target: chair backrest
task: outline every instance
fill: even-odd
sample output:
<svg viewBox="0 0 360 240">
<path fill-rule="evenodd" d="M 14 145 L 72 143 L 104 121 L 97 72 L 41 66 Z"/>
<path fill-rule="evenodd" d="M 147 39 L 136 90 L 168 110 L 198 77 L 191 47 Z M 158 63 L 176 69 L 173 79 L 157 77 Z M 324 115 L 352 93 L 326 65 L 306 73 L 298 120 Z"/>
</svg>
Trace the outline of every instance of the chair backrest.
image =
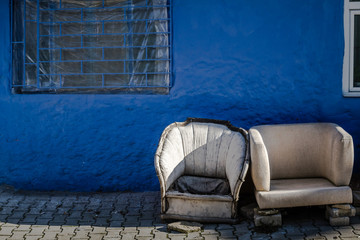
<svg viewBox="0 0 360 240">
<path fill-rule="evenodd" d="M 225 126 L 220 124 L 210 123 L 192 122 L 187 125 L 177 127 L 181 135 L 184 154 L 185 168 L 184 175 L 206 176 L 211 177 L 226 178 L 226 162 L 228 158 L 233 157 L 240 159 L 245 156 L 246 146 L 246 139 L 238 132 L 232 131 Z M 234 153 L 239 155 L 237 156 L 229 156 Z M 244 156 L 241 156 L 242 152 Z"/>
<path fill-rule="evenodd" d="M 228 178 L 233 193 L 238 180 L 242 173 L 246 175 L 247 167 L 243 168 L 247 154 L 247 133 L 244 129 L 233 127 L 228 121 L 223 121 L 204 119 L 194 119 L 190 118 L 184 122 L 177 122 L 170 125 L 165 129 L 161 137 L 157 151 L 155 155 L 155 166 L 165 192 L 174 183 L 176 179 L 183 175 L 187 175 L 222 178 Z"/>
<path fill-rule="evenodd" d="M 295 178 L 320 177 L 326 177 L 329 171 L 328 167 L 330 163 L 332 151 L 331 147 L 333 130 L 336 125 L 328 123 L 313 123 L 309 124 L 292 124 L 270 125 L 265 125 L 253 127 L 252 129 L 256 129 L 260 134 L 262 138 L 268 155 L 270 168 L 270 179 Z"/>
</svg>

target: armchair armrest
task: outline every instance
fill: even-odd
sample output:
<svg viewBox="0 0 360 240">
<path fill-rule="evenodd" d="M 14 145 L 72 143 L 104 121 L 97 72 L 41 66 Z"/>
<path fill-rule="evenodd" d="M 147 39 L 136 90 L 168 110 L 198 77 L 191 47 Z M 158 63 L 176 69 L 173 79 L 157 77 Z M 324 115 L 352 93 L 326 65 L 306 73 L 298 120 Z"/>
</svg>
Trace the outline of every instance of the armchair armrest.
<svg viewBox="0 0 360 240">
<path fill-rule="evenodd" d="M 175 123 L 168 126 L 164 131 L 160 139 L 156 153 L 154 161 L 155 169 L 159 179 L 161 191 L 161 196 L 165 198 L 165 193 L 173 183 L 176 179 L 183 175 L 185 168 L 183 147 L 182 142 L 181 135 L 177 127 L 176 123 Z"/>
<path fill-rule="evenodd" d="M 261 191 L 270 191 L 270 168 L 268 154 L 261 135 L 257 129 L 251 128 L 249 131 L 250 140 L 251 162 L 251 173 L 252 177 L 256 190 Z"/>
<path fill-rule="evenodd" d="M 329 180 L 333 182 L 336 186 L 349 185 L 351 178 L 353 166 L 354 158 L 354 154 L 353 141 L 351 135 L 347 133 L 344 129 L 337 125 L 333 124 L 332 138 L 331 143 L 331 163 L 328 169 L 328 176 Z"/>
<path fill-rule="evenodd" d="M 239 192 L 240 192 L 241 184 L 245 181 L 245 177 L 249 166 L 248 145 L 249 147 L 248 139 L 248 135 L 244 130 L 243 135 L 237 132 L 232 133 L 231 142 L 229 143 L 229 147 L 227 155 L 226 164 L 226 175 L 230 186 L 231 192 L 235 200 L 238 200 Z"/>
</svg>

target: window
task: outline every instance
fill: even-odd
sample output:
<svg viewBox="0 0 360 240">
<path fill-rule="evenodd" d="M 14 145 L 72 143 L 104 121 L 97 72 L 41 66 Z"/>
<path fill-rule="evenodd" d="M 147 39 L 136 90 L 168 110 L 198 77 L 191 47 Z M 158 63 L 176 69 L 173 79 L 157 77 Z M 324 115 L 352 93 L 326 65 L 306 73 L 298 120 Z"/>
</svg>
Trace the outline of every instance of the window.
<svg viewBox="0 0 360 240">
<path fill-rule="evenodd" d="M 344 0 L 344 28 L 345 48 L 343 68 L 343 95 L 346 96 L 360 97 L 360 0 Z"/>
<path fill-rule="evenodd" d="M 138 93 L 144 93 L 167 94 L 171 85 L 171 0 L 12 0 L 12 89 L 17 93 L 80 93 L 84 92 Z"/>
</svg>

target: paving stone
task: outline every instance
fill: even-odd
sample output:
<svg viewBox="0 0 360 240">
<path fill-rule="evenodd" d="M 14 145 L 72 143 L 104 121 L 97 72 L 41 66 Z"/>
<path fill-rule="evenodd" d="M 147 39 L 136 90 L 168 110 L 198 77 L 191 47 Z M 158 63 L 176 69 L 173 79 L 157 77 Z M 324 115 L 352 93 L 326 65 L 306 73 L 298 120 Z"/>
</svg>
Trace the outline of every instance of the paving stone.
<svg viewBox="0 0 360 240">
<path fill-rule="evenodd" d="M 87 238 L 89 234 L 90 231 L 75 231 L 75 236 L 73 237 L 82 238 Z"/>
<path fill-rule="evenodd" d="M 153 239 L 153 235 L 137 235 L 136 234 L 135 239 L 140 240 L 146 240 Z"/>
<path fill-rule="evenodd" d="M 123 231 L 121 232 L 124 233 L 133 233 L 138 234 L 139 233 L 139 229 L 138 231 L 137 227 L 124 227 Z"/>
<path fill-rule="evenodd" d="M 122 214 L 118 213 L 113 214 L 115 213 L 113 213 L 110 218 L 112 222 L 113 221 L 124 221 L 125 219 L 125 218 Z"/>
<path fill-rule="evenodd" d="M 14 230 L 17 228 L 15 227 L 1 227 L 0 232 L 0 236 L 10 236 L 12 235 Z"/>
<path fill-rule="evenodd" d="M 113 227 L 122 227 L 124 222 L 122 221 L 110 221 L 110 225 L 108 226 Z"/>
<path fill-rule="evenodd" d="M 66 225 L 79 225 L 79 219 L 73 218 L 69 218 L 71 219 L 66 219 L 65 221 Z"/>
<path fill-rule="evenodd" d="M 320 235 L 326 237 L 326 239 L 336 239 L 340 237 L 340 233 L 336 231 L 327 231 L 325 232 L 320 232 Z"/>
<path fill-rule="evenodd" d="M 47 219 L 43 218 L 45 219 L 36 219 L 36 220 L 35 224 L 40 225 L 48 225 L 49 223 L 52 219 L 51 218 Z"/>
<path fill-rule="evenodd" d="M 122 233 L 121 236 L 122 238 L 120 239 L 124 240 L 131 239 L 135 239 L 136 233 Z"/>
<path fill-rule="evenodd" d="M 153 231 L 155 230 L 154 227 L 138 227 L 137 229 L 139 233 L 137 234 L 140 235 L 152 235 Z"/>
<path fill-rule="evenodd" d="M 120 238 L 120 236 L 121 230 L 117 230 L 119 231 L 107 231 L 106 236 L 107 237 L 112 238 L 116 238 L 114 237 Z"/>
<path fill-rule="evenodd" d="M 155 239 L 168 239 L 167 237 L 168 233 L 167 232 L 163 232 L 155 231 L 153 232 L 154 238 Z"/>
<path fill-rule="evenodd" d="M 179 234 L 169 233 L 168 236 L 169 239 L 174 240 L 180 240 L 180 239 L 182 240 L 186 238 L 186 234 Z"/>
<path fill-rule="evenodd" d="M 104 238 L 105 234 L 99 234 L 89 233 L 90 240 L 102 240 Z"/>
<path fill-rule="evenodd" d="M 227 237 L 220 237 L 217 239 L 222 240 L 237 240 L 237 238 L 238 237 L 234 236 L 229 237 L 231 236 Z M 253 238 L 251 239 L 255 239 L 257 238 Z M 260 238 L 263 239 L 265 238 Z"/>
<path fill-rule="evenodd" d="M 75 226 L 63 226 L 61 227 L 62 231 L 58 234 L 61 235 L 75 235 L 75 231 L 77 227 Z"/>
<path fill-rule="evenodd" d="M 215 229 L 219 226 L 216 224 L 204 224 L 203 227 L 204 230 L 217 230 Z"/>
<path fill-rule="evenodd" d="M 342 227 L 337 227 L 336 230 L 340 233 L 340 237 L 344 237 L 355 236 L 357 235 L 354 233 L 354 229 L 350 226 L 344 226 Z"/>
<path fill-rule="evenodd" d="M 271 238 L 274 239 L 280 239 L 278 240 L 283 239 L 287 239 L 286 234 L 287 233 L 283 232 L 279 231 L 280 232 L 275 232 L 270 234 Z"/>
<path fill-rule="evenodd" d="M 99 226 L 101 226 L 105 227 L 110 225 L 110 220 L 107 218 L 96 218 L 94 225 Z"/>
<path fill-rule="evenodd" d="M 3 207 L 0 212 L 0 214 L 4 214 L 9 215 L 14 211 L 15 207 L 11 207 L 5 206 L 7 207 Z"/>
<path fill-rule="evenodd" d="M 13 211 L 12 214 L 9 215 L 9 218 L 19 218 L 20 219 L 24 217 L 25 213 L 24 211 L 19 211 L 21 212 L 17 211 Z"/>
<path fill-rule="evenodd" d="M 13 231 L 30 231 L 31 229 L 31 225 L 21 224 L 23 225 L 18 225 L 18 227 Z"/>
<path fill-rule="evenodd" d="M 305 238 L 307 240 L 325 240 L 327 239 L 323 236 L 310 236 Z"/>
<path fill-rule="evenodd" d="M 52 240 L 56 239 L 56 237 L 58 233 L 56 232 L 45 232 L 42 238 L 43 239 L 54 239 Z"/>
<path fill-rule="evenodd" d="M 298 240 L 303 239 L 301 240 L 305 239 L 305 235 L 303 234 L 289 234 L 291 235 L 287 234 L 286 233 L 286 237 L 289 239 L 293 240 L 297 240 L 300 239 Z"/>
<path fill-rule="evenodd" d="M 202 236 L 212 235 L 213 236 L 220 236 L 220 233 L 218 231 L 214 230 L 205 230 L 199 234 L 203 235 Z"/>
<path fill-rule="evenodd" d="M 203 236 L 205 238 L 203 239 L 210 240 L 218 240 L 218 236 L 214 235 L 207 235 Z M 251 239 L 249 238 L 241 238 L 244 239 Z"/>
<path fill-rule="evenodd" d="M 0 220 L 1 222 L 5 222 L 6 220 L 7 218 L 8 220 L 8 215 L 4 214 L 0 214 Z"/>
<path fill-rule="evenodd" d="M 217 230 L 219 233 L 221 237 L 233 236 L 234 235 L 234 231 L 229 229 L 225 230 Z"/>
<path fill-rule="evenodd" d="M 234 225 L 233 226 L 235 231 L 240 232 L 245 232 L 249 231 L 248 227 L 248 223 L 246 222 L 242 222 L 242 223 Z"/>
<path fill-rule="evenodd" d="M 5 223 L 0 227 L 8 227 L 17 228 L 20 226 L 18 224 L 10 223 L 11 222 L 7 222 Z"/>
<path fill-rule="evenodd" d="M 152 226 L 153 223 L 153 219 L 149 219 L 151 220 L 139 220 L 139 226 L 147 227 L 148 226 Z"/>
<path fill-rule="evenodd" d="M 21 231 L 19 232 L 15 232 L 12 234 L 10 239 L 25 239 L 25 234 L 26 236 L 27 232 L 23 232 Z"/>
<path fill-rule="evenodd" d="M 29 236 L 42 236 L 44 231 L 44 229 L 40 228 L 32 228 L 31 231 L 26 235 Z"/>
<path fill-rule="evenodd" d="M 28 240 L 38 240 L 42 237 L 40 236 L 26 236 L 25 239 Z"/>
<path fill-rule="evenodd" d="M 71 213 L 66 217 L 69 219 L 73 218 L 78 219 L 82 217 L 82 212 L 84 211 L 71 211 Z"/>
<path fill-rule="evenodd" d="M 125 227 L 138 227 L 139 226 L 139 222 L 124 222 L 123 225 Z"/>
<path fill-rule="evenodd" d="M 36 214 L 26 214 L 24 218 L 23 218 L 21 222 L 24 223 L 34 223 L 38 217 L 40 215 Z"/>
</svg>

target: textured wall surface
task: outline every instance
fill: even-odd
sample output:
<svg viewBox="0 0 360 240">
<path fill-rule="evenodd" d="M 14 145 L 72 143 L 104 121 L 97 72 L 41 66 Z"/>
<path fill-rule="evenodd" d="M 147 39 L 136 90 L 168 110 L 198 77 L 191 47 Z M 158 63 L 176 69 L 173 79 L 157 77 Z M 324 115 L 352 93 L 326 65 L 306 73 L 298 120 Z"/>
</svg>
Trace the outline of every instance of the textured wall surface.
<svg viewBox="0 0 360 240">
<path fill-rule="evenodd" d="M 158 190 L 159 186 L 153 164 L 153 157 L 162 131 L 171 122 L 184 120 L 188 117 L 201 117 L 230 120 L 234 125 L 246 128 L 260 124 L 307 122 L 334 122 L 339 124 L 355 138 L 355 171 L 359 172 L 360 121 L 359 98 L 342 98 L 342 67 L 344 46 L 343 33 L 343 1 L 314 0 L 258 0 L 230 0 L 226 1 L 210 0 L 173 0 L 174 86 L 166 96 L 152 95 L 13 95 L 9 89 L 10 73 L 10 40 L 9 1 L 0 1 L 0 125 L 0 183 L 10 184 L 23 189 L 101 191 L 129 190 L 134 191 Z"/>
</svg>

